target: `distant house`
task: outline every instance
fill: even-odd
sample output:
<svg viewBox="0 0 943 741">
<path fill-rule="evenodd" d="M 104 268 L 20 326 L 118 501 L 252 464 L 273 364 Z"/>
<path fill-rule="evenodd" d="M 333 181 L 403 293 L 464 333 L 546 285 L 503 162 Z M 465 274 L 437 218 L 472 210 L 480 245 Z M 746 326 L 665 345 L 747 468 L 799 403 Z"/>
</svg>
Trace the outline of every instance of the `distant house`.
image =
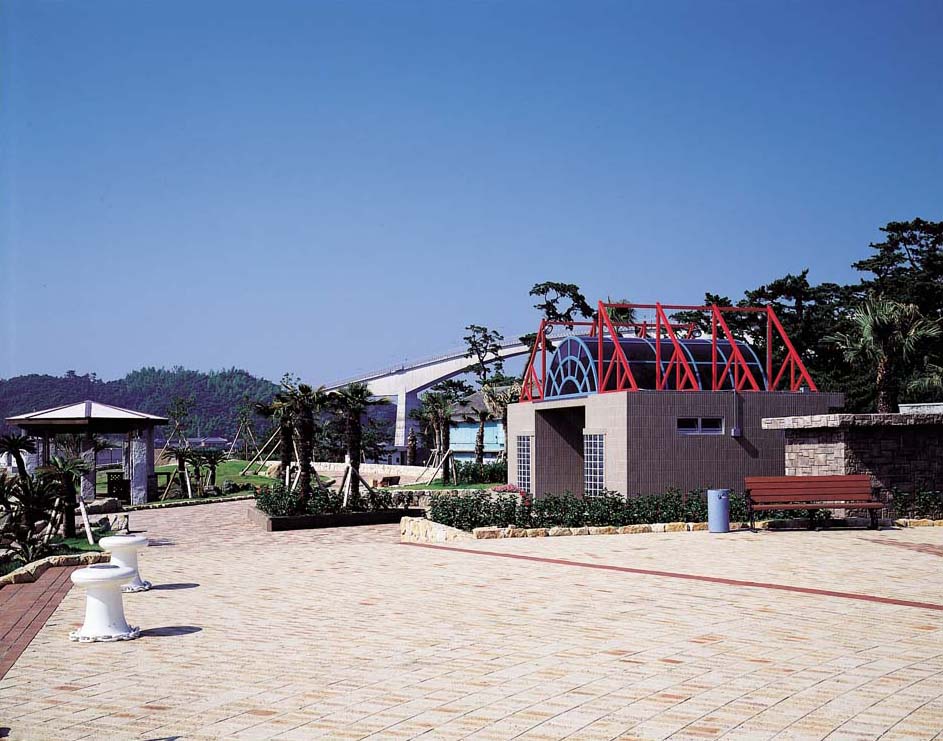
<svg viewBox="0 0 943 741">
<path fill-rule="evenodd" d="M 227 438 L 210 436 L 208 437 L 191 437 L 187 438 L 190 448 L 221 448 L 226 447 L 231 443 Z M 162 448 L 166 443 L 166 439 L 157 438 L 155 441 L 155 447 Z M 175 438 L 173 444 L 178 444 L 179 440 Z"/>
<path fill-rule="evenodd" d="M 453 426 L 450 436 L 450 445 L 455 459 L 459 461 L 473 461 L 475 457 L 475 445 L 479 426 L 477 421 L 473 419 L 474 410 L 485 408 L 481 392 L 476 392 L 465 400 L 466 407 L 453 416 Z M 503 426 L 500 420 L 490 420 L 485 423 L 484 450 L 485 461 L 492 461 L 503 455 L 505 448 L 505 442 Z"/>
</svg>

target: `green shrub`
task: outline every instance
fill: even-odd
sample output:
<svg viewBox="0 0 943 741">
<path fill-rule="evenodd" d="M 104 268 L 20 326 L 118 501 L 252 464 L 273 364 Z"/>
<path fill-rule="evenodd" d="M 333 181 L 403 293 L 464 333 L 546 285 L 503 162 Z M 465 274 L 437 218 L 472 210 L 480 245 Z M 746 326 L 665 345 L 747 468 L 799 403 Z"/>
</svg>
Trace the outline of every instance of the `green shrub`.
<svg viewBox="0 0 943 741">
<path fill-rule="evenodd" d="M 272 517 L 281 516 L 290 516 L 304 513 L 301 495 L 297 492 L 289 491 L 282 483 L 276 483 L 269 486 L 263 486 L 257 492 L 255 501 L 257 509 Z"/>
<path fill-rule="evenodd" d="M 496 526 L 504 527 L 519 524 L 520 514 L 520 497 L 514 494 L 506 495 L 497 495 L 484 491 L 476 491 L 457 495 L 443 494 L 431 494 L 428 512 L 429 519 L 450 526 L 469 531 L 477 527 Z"/>
<path fill-rule="evenodd" d="M 893 492 L 891 507 L 896 518 L 926 519 L 943 519 L 943 491 L 925 491 L 909 493 Z"/>
<path fill-rule="evenodd" d="M 389 510 L 394 508 L 394 498 L 392 492 L 384 489 L 374 489 L 372 492 L 368 491 L 366 495 L 366 505 L 370 511 L 376 511 Z"/>
<path fill-rule="evenodd" d="M 271 516 L 289 516 L 305 514 L 334 514 L 344 511 L 374 511 L 394 509 L 394 495 L 386 490 L 376 490 L 363 493 L 358 500 L 349 502 L 347 509 L 343 508 L 343 497 L 341 493 L 325 489 L 315 489 L 305 506 L 299 493 L 288 491 L 283 484 L 277 483 L 270 486 L 261 487 L 256 494 L 256 505 L 259 510 Z"/>
<path fill-rule="evenodd" d="M 456 482 L 469 484 L 482 483 L 505 483 L 507 479 L 507 460 L 501 460 L 479 464 L 473 461 L 465 462 L 455 461 Z"/>
</svg>

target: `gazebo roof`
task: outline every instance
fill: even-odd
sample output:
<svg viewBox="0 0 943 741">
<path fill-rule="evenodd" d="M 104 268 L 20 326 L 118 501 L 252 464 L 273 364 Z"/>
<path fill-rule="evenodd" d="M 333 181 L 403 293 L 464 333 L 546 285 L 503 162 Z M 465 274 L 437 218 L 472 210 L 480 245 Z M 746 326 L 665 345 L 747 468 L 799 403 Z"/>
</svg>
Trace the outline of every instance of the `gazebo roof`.
<svg viewBox="0 0 943 741">
<path fill-rule="evenodd" d="M 64 432 L 77 430 L 103 432 L 120 432 L 166 424 L 169 420 L 167 418 L 87 400 L 80 402 L 6 418 L 6 422 L 28 431 Z"/>
</svg>

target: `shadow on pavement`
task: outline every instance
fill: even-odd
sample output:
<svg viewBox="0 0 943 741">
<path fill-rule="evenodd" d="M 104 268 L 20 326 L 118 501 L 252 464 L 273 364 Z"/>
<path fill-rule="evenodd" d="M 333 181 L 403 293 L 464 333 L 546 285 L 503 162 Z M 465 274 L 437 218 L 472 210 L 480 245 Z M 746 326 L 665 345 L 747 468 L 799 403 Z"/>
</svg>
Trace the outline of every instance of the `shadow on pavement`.
<svg viewBox="0 0 943 741">
<path fill-rule="evenodd" d="M 164 626 L 164 627 L 145 629 L 140 631 L 140 635 L 143 637 L 172 636 L 186 635 L 202 631 L 202 628 L 195 626 Z"/>
</svg>

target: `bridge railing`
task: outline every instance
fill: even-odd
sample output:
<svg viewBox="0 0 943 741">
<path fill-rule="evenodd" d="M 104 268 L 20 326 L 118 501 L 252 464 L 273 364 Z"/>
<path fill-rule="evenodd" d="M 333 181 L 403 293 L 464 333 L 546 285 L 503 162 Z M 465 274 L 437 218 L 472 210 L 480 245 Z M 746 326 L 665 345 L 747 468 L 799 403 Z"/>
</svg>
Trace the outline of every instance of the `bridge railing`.
<svg viewBox="0 0 943 741">
<path fill-rule="evenodd" d="M 359 382 L 365 382 L 396 373 L 404 372 L 434 364 L 457 359 L 467 356 L 467 348 L 461 348 L 412 361 L 404 361 L 403 363 L 367 373 L 352 376 L 325 386 L 330 390 L 342 387 L 350 383 Z M 509 340 L 500 344 L 500 349 L 504 350 L 524 345 L 518 340 Z M 469 358 L 469 366 L 473 359 Z"/>
</svg>

